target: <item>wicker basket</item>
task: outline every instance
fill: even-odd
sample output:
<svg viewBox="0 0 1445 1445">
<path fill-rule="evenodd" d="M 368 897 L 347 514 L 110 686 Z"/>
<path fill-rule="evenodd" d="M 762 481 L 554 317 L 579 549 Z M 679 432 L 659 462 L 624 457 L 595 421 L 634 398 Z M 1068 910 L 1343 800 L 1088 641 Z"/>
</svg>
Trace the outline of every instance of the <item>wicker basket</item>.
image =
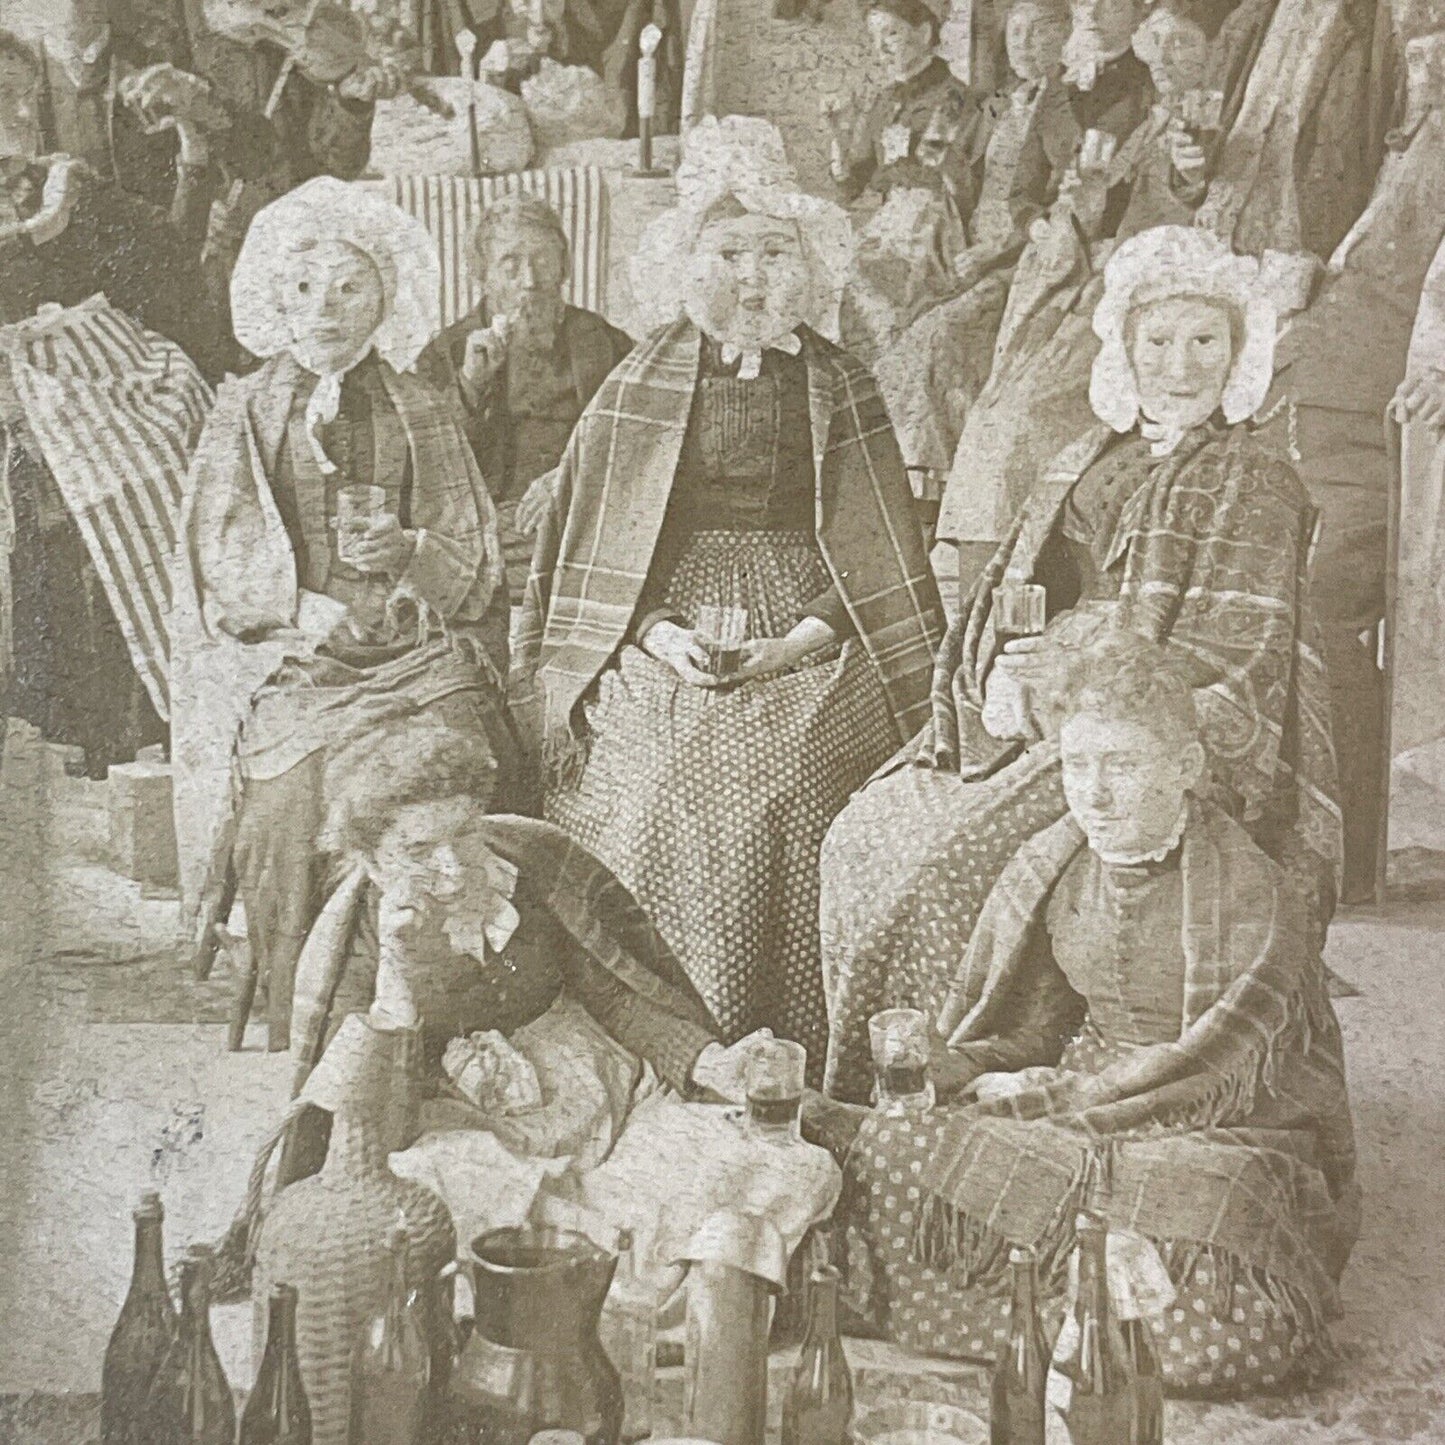
<svg viewBox="0 0 1445 1445">
<path fill-rule="evenodd" d="M 335 1111 L 326 1163 L 319 1174 L 285 1188 L 266 1213 L 252 1283 L 257 1359 L 265 1328 L 263 1309 L 273 1283 L 288 1283 L 298 1291 L 297 1330 L 300 1365 L 313 1419 L 313 1445 L 347 1445 L 350 1401 L 350 1365 L 354 1343 L 365 1318 L 389 1284 L 388 1236 L 403 1219 L 411 1237 L 406 1270 L 410 1287 L 431 1286 L 456 1254 L 455 1228 L 444 1204 L 431 1190 L 391 1174 L 386 1162 L 396 1115 L 395 1091 L 402 1076 L 387 1067 L 363 1070 L 366 1078 Z"/>
</svg>

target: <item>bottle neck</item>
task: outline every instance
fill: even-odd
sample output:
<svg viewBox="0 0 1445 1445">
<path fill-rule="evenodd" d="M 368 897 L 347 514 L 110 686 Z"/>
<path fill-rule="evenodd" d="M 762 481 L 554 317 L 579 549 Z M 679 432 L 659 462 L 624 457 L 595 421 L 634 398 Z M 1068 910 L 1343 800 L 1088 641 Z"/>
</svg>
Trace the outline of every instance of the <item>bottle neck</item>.
<svg viewBox="0 0 1445 1445">
<path fill-rule="evenodd" d="M 209 1299 L 209 1283 L 203 1270 L 192 1266 L 182 1266 L 180 1326 L 182 1334 L 195 1343 L 207 1343 L 210 1338 Z"/>
<path fill-rule="evenodd" d="M 1093 1228 L 1079 1232 L 1079 1255 L 1078 1303 L 1080 1310 L 1102 1317 L 1109 1309 L 1107 1270 L 1107 1234 L 1103 1228 Z"/>
<path fill-rule="evenodd" d="M 1016 1330 L 1027 1328 L 1035 1317 L 1037 1306 L 1037 1266 L 1033 1260 L 1013 1263 L 1013 1272 L 1011 1325 Z"/>
<path fill-rule="evenodd" d="M 163 1226 L 162 1215 L 144 1213 L 136 1215 L 135 1228 L 135 1249 L 131 1287 L 132 1291 L 158 1294 L 166 1291 L 163 1250 Z"/>
<path fill-rule="evenodd" d="M 807 1335 L 809 1341 L 818 1345 L 838 1338 L 837 1313 L 838 1284 L 836 1279 L 815 1279 L 810 1282 L 811 1293 L 809 1319 Z"/>
<path fill-rule="evenodd" d="M 272 1297 L 269 1304 L 268 1328 L 265 1354 L 279 1359 L 295 1350 L 296 1301 L 294 1295 L 286 1294 Z"/>
<path fill-rule="evenodd" d="M 328 1177 L 335 1178 L 382 1172 L 386 1169 L 387 1150 L 382 1131 L 363 1111 L 348 1108 L 337 1111 L 334 1115 L 323 1173 Z"/>
</svg>

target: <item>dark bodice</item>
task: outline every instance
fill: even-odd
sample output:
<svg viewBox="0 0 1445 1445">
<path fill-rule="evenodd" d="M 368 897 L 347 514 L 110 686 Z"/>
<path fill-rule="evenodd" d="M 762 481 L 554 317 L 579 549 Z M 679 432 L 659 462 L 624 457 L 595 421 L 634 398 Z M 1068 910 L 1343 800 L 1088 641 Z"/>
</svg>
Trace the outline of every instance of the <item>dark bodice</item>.
<svg viewBox="0 0 1445 1445">
<path fill-rule="evenodd" d="M 812 530 L 814 522 L 814 476 L 806 362 L 778 351 L 764 352 L 760 376 L 749 380 L 739 379 L 737 364 L 724 368 L 717 344 L 704 340 L 701 370 L 667 516 L 668 527 L 688 530 Z"/>
<path fill-rule="evenodd" d="M 1149 1045 L 1177 1039 L 1181 1031 L 1186 963 L 1182 939 L 1183 880 L 1177 852 L 1162 863 L 1121 866 L 1107 864 L 1085 847 L 1067 867 L 1048 904 L 1047 923 L 1054 958 L 1073 990 L 1087 1001 L 1088 1020 L 1105 1044 Z"/>
<path fill-rule="evenodd" d="M 800 541 L 810 550 L 809 581 L 802 593 L 761 608 L 752 600 L 753 612 L 820 617 L 841 634 L 850 628 L 848 614 L 829 576 L 816 542 L 815 479 L 806 359 L 774 349 L 764 352 L 759 376 L 748 380 L 739 377 L 740 362 L 724 366 L 719 345 L 704 336 L 697 387 L 680 453 L 675 481 L 638 612 L 640 633 L 661 615 L 693 623 L 668 601 L 676 571 L 699 536 L 776 534 L 796 548 Z"/>
</svg>

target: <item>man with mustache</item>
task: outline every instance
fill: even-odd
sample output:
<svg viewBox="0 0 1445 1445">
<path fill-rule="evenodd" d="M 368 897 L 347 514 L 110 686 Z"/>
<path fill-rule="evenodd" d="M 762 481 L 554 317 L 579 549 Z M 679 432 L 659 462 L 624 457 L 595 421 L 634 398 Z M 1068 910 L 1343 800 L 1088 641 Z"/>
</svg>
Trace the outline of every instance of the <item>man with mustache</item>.
<svg viewBox="0 0 1445 1445">
<path fill-rule="evenodd" d="M 518 194 L 500 199 L 484 211 L 471 238 L 471 259 L 483 289 L 483 301 L 431 343 L 419 364 L 423 375 L 459 396 L 465 414 L 467 436 L 497 508 L 511 596 L 518 603 L 525 585 L 537 510 L 548 498 L 546 479 L 557 465 L 579 416 L 611 369 L 632 348 L 630 339 L 599 315 L 567 304 L 564 295 L 571 260 L 568 240 L 557 213 L 539 198 Z"/>
</svg>

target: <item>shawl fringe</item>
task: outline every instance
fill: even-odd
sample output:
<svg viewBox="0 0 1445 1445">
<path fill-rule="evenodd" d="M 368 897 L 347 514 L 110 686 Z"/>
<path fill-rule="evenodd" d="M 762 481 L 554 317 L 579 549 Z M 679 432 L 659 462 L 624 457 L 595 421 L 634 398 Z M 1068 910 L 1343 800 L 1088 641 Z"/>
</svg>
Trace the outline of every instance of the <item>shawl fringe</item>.
<svg viewBox="0 0 1445 1445">
<path fill-rule="evenodd" d="M 1010 1295 L 1009 1250 L 1015 1243 L 935 1194 L 925 1199 L 910 1240 L 909 1259 L 947 1277 L 956 1287 L 972 1289 L 994 1299 Z M 1176 1291 L 1192 1283 L 1198 1266 L 1208 1264 L 1212 1273 L 1213 1313 L 1226 1318 L 1233 1306 L 1235 1287 L 1241 1285 L 1267 1299 L 1296 1332 L 1333 1351 L 1322 1309 L 1305 1291 L 1216 1244 L 1144 1235 L 1160 1254 Z M 1083 1183 L 1081 1179 L 1041 1238 L 1033 1244 L 1038 1261 L 1040 1287 L 1045 1295 L 1061 1295 L 1067 1288 L 1069 1266 L 1075 1243 L 1074 1215 L 1082 1200 Z"/>
</svg>

